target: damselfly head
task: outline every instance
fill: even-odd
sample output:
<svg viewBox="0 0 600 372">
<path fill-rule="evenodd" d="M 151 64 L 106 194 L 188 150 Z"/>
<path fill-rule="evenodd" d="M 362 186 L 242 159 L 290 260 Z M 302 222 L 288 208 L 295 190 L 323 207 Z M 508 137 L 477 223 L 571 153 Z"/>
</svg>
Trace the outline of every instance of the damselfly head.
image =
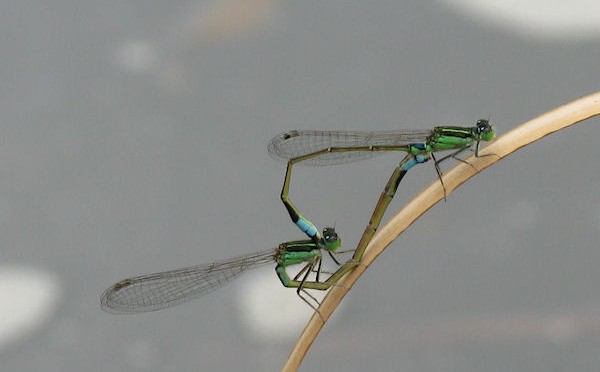
<svg viewBox="0 0 600 372">
<path fill-rule="evenodd" d="M 341 239 L 338 235 L 334 228 L 328 227 L 327 227 L 323 229 L 323 233 L 324 249 L 329 250 L 327 251 L 332 251 L 338 248 L 341 244 Z"/>
<path fill-rule="evenodd" d="M 481 119 L 477 121 L 476 129 L 480 139 L 486 141 L 490 141 L 495 138 L 495 132 L 492 125 L 490 124 L 488 119 Z"/>
</svg>

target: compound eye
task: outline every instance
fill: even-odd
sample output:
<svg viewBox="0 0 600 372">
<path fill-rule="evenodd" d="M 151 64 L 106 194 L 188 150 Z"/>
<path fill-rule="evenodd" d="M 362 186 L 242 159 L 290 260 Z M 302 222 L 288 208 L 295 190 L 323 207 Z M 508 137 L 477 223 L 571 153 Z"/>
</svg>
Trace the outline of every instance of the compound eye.
<svg viewBox="0 0 600 372">
<path fill-rule="evenodd" d="M 323 236 L 325 241 L 328 242 L 334 242 L 338 240 L 338 236 L 336 232 L 333 228 L 325 228 L 323 231 Z"/>
</svg>

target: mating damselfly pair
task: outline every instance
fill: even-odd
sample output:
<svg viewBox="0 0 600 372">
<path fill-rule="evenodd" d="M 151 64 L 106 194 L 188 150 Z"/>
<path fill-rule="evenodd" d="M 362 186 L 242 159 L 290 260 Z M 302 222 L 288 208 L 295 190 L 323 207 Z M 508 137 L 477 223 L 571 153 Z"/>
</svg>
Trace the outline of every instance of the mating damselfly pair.
<svg viewBox="0 0 600 372">
<path fill-rule="evenodd" d="M 495 136 L 495 131 L 487 119 L 479 119 L 474 127 L 448 126 L 437 126 L 430 130 L 398 130 L 374 132 L 360 131 L 305 131 L 297 130 L 281 133 L 271 140 L 268 146 L 269 153 L 274 157 L 288 161 L 281 198 L 293 222 L 307 235 L 308 239 L 282 243 L 276 248 L 212 263 L 124 279 L 105 290 L 101 297 L 101 306 L 105 311 L 113 313 L 138 313 L 162 309 L 195 299 L 222 287 L 249 269 L 275 262 L 277 275 L 285 287 L 295 288 L 299 296 L 313 308 L 303 293 L 316 301 L 306 290 L 327 290 L 359 262 L 366 247 L 376 231 L 387 208 L 394 196 L 400 182 L 409 169 L 418 164 L 433 160 L 436 172 L 443 186 L 439 163 L 450 158 L 464 161 L 456 156 L 475 145 L 475 156 L 480 157 L 480 141 L 491 141 Z M 334 228 L 325 228 L 322 233 L 311 221 L 304 217 L 292 202 L 289 196 L 292 169 L 295 164 L 320 165 L 330 165 L 353 162 L 391 151 L 399 151 L 407 153 L 394 171 L 388 181 L 352 258 L 341 265 L 335 255 L 341 245 L 341 240 Z M 340 268 L 324 280 L 320 277 L 323 251 L 327 252 Z M 302 269 L 292 279 L 287 273 L 288 266 L 303 265 Z M 441 152 L 446 154 L 438 159 L 435 154 Z M 309 276 L 314 273 L 314 280 Z"/>
</svg>

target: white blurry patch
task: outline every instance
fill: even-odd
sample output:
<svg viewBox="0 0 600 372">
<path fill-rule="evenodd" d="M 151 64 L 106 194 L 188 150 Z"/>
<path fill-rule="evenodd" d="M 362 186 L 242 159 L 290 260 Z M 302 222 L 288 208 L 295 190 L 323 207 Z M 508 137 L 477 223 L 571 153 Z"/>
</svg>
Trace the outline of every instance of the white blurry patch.
<svg viewBox="0 0 600 372">
<path fill-rule="evenodd" d="M 115 62 L 121 69 L 131 73 L 142 74 L 151 73 L 155 71 L 159 64 L 159 58 L 158 53 L 154 45 L 150 42 L 139 40 L 129 40 L 121 43 L 115 54 Z"/>
<path fill-rule="evenodd" d="M 25 338 L 42 326 L 50 319 L 56 308 L 61 291 L 58 279 L 53 275 L 34 268 L 14 266 L 0 266 L 0 349 Z"/>
<path fill-rule="evenodd" d="M 295 288 L 285 288 L 279 280 L 273 268 L 264 268 L 244 275 L 244 283 L 239 286 L 240 290 L 237 299 L 240 318 L 249 336 L 253 340 L 265 342 L 277 342 L 296 339 L 307 322 L 315 311 L 297 296 Z M 326 292 L 312 290 L 311 294 L 320 300 L 325 296 Z"/>
<path fill-rule="evenodd" d="M 568 1 L 548 0 L 531 0 L 527 1 L 509 0 L 439 0 L 451 8 L 482 24 L 487 24 L 525 38 L 556 40 L 592 39 L 600 37 L 600 2 L 596 0 L 572 0 Z"/>
</svg>

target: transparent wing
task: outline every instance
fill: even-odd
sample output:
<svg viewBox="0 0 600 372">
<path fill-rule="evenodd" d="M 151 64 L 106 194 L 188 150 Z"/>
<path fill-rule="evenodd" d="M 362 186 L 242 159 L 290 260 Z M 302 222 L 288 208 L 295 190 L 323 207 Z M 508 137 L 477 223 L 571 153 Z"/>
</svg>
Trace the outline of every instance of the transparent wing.
<svg viewBox="0 0 600 372">
<path fill-rule="evenodd" d="M 158 273 L 140 276 L 122 280 L 108 288 L 101 296 L 101 308 L 110 313 L 136 313 L 154 311 L 180 304 L 200 297 L 226 285 L 243 273 L 248 270 L 274 261 L 277 250 L 272 250 L 254 253 L 217 262 Z"/>
<path fill-rule="evenodd" d="M 295 130 L 279 134 L 268 143 L 268 150 L 271 156 L 277 159 L 288 160 L 311 154 L 330 148 L 347 148 L 349 151 L 327 152 L 301 162 L 301 164 L 320 165 L 329 165 L 352 162 L 372 157 L 383 152 L 387 146 L 391 150 L 403 150 L 399 148 L 416 143 L 426 143 L 427 137 L 431 134 L 431 130 L 420 131 L 414 130 L 408 131 L 404 130 L 371 132 L 365 131 L 323 131 Z M 372 146 L 376 147 L 380 151 L 364 150 L 349 150 Z"/>
</svg>

